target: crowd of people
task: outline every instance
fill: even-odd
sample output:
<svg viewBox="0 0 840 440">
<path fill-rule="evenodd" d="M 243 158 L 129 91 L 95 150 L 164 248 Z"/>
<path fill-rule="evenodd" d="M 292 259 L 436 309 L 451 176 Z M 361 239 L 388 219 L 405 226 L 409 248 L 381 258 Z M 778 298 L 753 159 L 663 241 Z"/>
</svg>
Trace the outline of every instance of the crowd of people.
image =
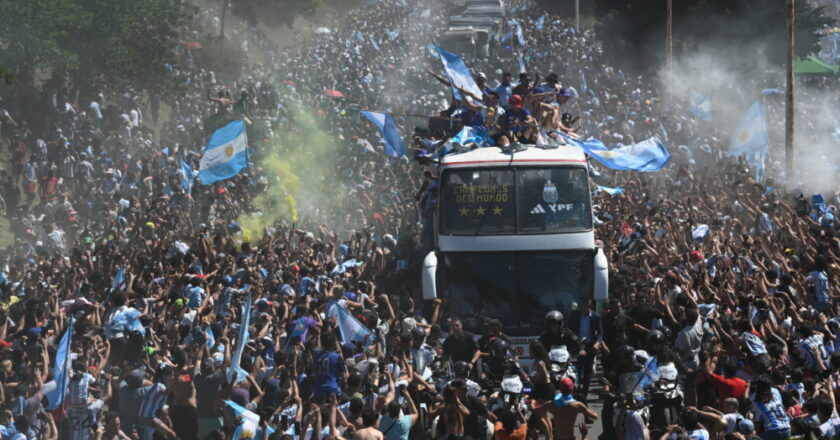
<svg viewBox="0 0 840 440">
<path fill-rule="evenodd" d="M 185 86 L 180 96 L 146 96 L 130 87 L 78 97 L 58 82 L 0 102 L 0 143 L 9 150 L 9 168 L 4 170 L 2 201 L 15 238 L 0 260 L 0 434 L 5 439 L 253 439 L 587 438 L 595 425 L 606 439 L 832 439 L 840 435 L 835 395 L 840 367 L 840 277 L 840 226 L 835 218 L 839 188 L 823 188 L 821 197 L 779 189 L 772 164 L 758 182 L 754 163 L 726 156 L 728 133 L 692 118 L 684 101 L 665 104 L 654 80 L 625 74 L 603 57 L 593 31 L 582 31 L 522 0 L 507 6 L 523 29 L 524 48 L 507 35 L 501 44 L 515 47 L 529 68 L 520 74 L 514 59 L 467 59 L 483 96 L 456 102 L 428 45 L 452 12 L 441 4 L 418 10 L 402 2 L 374 2 L 345 12 L 338 26 L 297 40 L 293 47 L 274 47 L 252 27 L 237 34 L 243 49 L 266 52 L 241 78 L 220 78 L 193 61 L 194 49 L 180 48 L 176 73 Z M 448 313 L 445 298 L 424 302 L 420 288 L 421 260 L 434 245 L 429 225 L 435 202 L 435 160 L 455 131 L 481 125 L 500 146 L 540 144 L 563 148 L 562 135 L 602 138 L 607 145 L 628 144 L 656 135 L 668 139 L 673 161 L 659 173 L 614 172 L 591 162 L 595 231 L 610 262 L 609 302 L 596 305 L 583 296 L 572 315 L 549 311 L 542 335 L 529 345 L 527 369 L 512 352 L 505 323 L 491 317 L 459 317 Z M 284 133 L 296 131 L 301 109 L 315 118 L 338 147 L 316 177 L 305 178 L 308 193 L 335 193 L 331 207 L 298 196 L 299 219 L 285 218 L 264 227 L 262 236 L 244 237 L 240 220 L 276 181 L 256 162 L 234 177 L 208 186 L 187 178 L 184 168 L 197 170 L 208 136 L 225 121 L 247 118 L 253 156 L 306 154 L 307 145 L 283 145 Z M 395 117 L 407 140 L 414 125 L 409 159 L 387 157 L 377 131 L 354 108 L 446 117 L 454 121 L 445 128 L 408 116 Z M 507 374 L 518 375 L 531 388 L 521 405 L 499 405 L 499 381 Z M 577 361 L 576 380 L 551 374 L 550 349 L 565 345 Z M 364 344 L 347 341 L 338 324 L 347 312 L 373 335 Z M 183 33 L 186 42 L 216 33 L 212 13 Z M 55 404 L 58 371 L 70 369 L 61 404 Z M 243 432 L 245 410 L 260 417 L 255 429 Z M 484 318 L 481 328 L 464 329 L 465 318 Z M 60 354 L 61 339 L 72 333 L 66 357 Z M 624 189 L 620 195 L 599 190 L 596 184 Z M 588 406 L 597 400 L 605 409 L 599 414 Z"/>
</svg>

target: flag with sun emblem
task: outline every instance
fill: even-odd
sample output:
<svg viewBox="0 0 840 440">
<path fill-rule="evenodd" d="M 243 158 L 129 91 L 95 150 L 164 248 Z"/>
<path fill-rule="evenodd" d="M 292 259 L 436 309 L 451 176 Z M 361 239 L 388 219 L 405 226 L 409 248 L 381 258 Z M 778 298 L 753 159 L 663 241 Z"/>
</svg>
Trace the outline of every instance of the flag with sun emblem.
<svg viewBox="0 0 840 440">
<path fill-rule="evenodd" d="M 202 184 L 207 185 L 236 176 L 248 163 L 248 156 L 247 139 L 244 120 L 236 120 L 215 131 L 207 145 L 201 158 L 199 175 Z"/>
<path fill-rule="evenodd" d="M 761 100 L 757 100 L 752 104 L 743 117 L 735 131 L 732 137 L 731 142 L 730 155 L 736 155 L 758 153 L 766 150 L 768 143 L 768 136 L 766 126 L 766 118 L 764 105 Z"/>
</svg>

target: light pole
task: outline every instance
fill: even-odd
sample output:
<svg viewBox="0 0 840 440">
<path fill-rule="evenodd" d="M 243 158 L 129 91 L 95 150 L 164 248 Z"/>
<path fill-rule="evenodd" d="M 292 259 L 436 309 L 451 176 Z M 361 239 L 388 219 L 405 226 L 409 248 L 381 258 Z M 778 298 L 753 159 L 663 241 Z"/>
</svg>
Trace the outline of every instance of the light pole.
<svg viewBox="0 0 840 440">
<path fill-rule="evenodd" d="M 787 187 L 791 188 L 795 185 L 794 178 L 794 165 L 795 161 L 794 152 L 795 117 L 794 112 L 795 95 L 794 86 L 794 67 L 795 45 L 795 0 L 787 0 L 787 44 L 786 97 L 785 140 L 785 172 Z"/>
</svg>

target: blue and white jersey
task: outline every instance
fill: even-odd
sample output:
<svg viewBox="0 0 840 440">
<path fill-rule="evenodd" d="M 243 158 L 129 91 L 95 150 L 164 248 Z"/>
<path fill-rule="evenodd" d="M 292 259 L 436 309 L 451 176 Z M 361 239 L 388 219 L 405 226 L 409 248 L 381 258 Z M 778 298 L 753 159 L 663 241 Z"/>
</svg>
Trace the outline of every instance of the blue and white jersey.
<svg viewBox="0 0 840 440">
<path fill-rule="evenodd" d="M 154 383 L 156 384 L 150 385 L 151 389 L 144 399 L 140 406 L 138 417 L 145 418 L 151 419 L 155 418 L 158 410 L 163 407 L 167 399 L 166 386 L 160 383 Z"/>
<path fill-rule="evenodd" d="M 774 431 L 788 429 L 790 428 L 790 421 L 782 401 L 781 394 L 776 388 L 771 389 L 772 395 L 772 399 L 765 403 L 760 403 L 755 400 L 755 396 L 752 397 L 753 402 L 753 406 L 752 410 L 755 415 L 755 419 L 763 424 L 765 431 Z"/>
<path fill-rule="evenodd" d="M 93 376 L 87 373 L 82 373 L 82 377 L 78 380 L 74 380 L 74 376 L 70 376 L 68 394 L 68 403 L 72 405 L 87 405 L 87 402 L 89 394 L 89 388 L 91 381 L 95 379 Z"/>
</svg>

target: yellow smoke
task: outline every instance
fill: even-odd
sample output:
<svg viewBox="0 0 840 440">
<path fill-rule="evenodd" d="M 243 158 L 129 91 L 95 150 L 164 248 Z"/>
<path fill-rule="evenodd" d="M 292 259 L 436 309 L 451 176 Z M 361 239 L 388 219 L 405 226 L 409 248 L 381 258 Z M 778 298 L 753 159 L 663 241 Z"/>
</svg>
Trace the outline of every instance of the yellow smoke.
<svg viewBox="0 0 840 440">
<path fill-rule="evenodd" d="M 338 190 L 339 183 L 335 175 L 335 161 L 342 142 L 322 129 L 320 119 L 310 107 L 294 104 L 289 107 L 289 120 L 274 129 L 274 137 L 266 142 L 258 142 L 254 149 L 254 164 L 262 170 L 256 174 L 267 177 L 267 186 L 253 199 L 248 211 L 239 216 L 238 221 L 242 229 L 242 239 L 246 241 L 259 240 L 266 227 L 273 227 L 277 222 L 284 221 L 298 222 L 302 216 L 303 220 L 314 217 L 310 211 L 314 207 L 334 207 L 343 191 Z"/>
</svg>

